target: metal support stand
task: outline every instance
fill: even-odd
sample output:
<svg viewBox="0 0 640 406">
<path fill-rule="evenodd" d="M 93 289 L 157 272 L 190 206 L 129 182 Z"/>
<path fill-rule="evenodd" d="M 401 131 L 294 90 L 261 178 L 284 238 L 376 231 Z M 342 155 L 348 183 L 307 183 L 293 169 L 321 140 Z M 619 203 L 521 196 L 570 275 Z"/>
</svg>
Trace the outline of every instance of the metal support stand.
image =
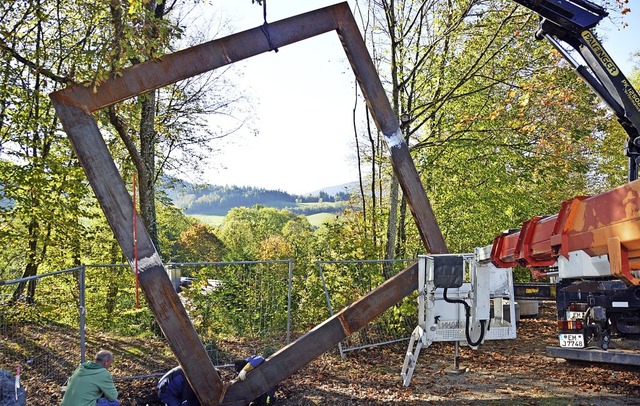
<svg viewBox="0 0 640 406">
<path fill-rule="evenodd" d="M 447 368 L 445 371 L 446 374 L 453 375 L 459 375 L 465 373 L 465 369 L 460 369 L 459 364 L 459 341 L 455 341 L 454 344 L 454 363 L 452 368 Z"/>
</svg>

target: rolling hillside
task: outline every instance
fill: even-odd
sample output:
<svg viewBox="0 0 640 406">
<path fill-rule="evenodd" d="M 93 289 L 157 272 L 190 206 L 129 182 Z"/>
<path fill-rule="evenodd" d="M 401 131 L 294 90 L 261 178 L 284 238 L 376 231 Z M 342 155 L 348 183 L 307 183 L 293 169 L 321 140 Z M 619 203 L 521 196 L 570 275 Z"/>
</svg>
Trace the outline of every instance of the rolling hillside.
<svg viewBox="0 0 640 406">
<path fill-rule="evenodd" d="M 196 185 L 174 179 L 166 185 L 163 189 L 175 206 L 183 210 L 187 215 L 202 216 L 225 216 L 229 210 L 235 207 L 251 207 L 258 205 L 280 209 L 288 209 L 294 213 L 308 216 L 321 213 L 338 213 L 343 211 L 346 207 L 350 192 L 354 189 L 355 184 L 349 184 L 330 187 L 304 195 L 293 195 L 282 191 L 248 187 L 205 185 Z"/>
</svg>

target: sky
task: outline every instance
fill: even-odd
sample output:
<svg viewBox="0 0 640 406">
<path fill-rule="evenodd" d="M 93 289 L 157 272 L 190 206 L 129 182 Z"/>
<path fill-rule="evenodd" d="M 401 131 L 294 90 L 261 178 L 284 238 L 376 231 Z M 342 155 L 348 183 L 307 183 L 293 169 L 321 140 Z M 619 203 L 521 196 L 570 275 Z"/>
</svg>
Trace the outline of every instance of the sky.
<svg viewBox="0 0 640 406">
<path fill-rule="evenodd" d="M 242 88 L 247 88 L 254 100 L 255 115 L 252 127 L 259 131 L 255 135 L 251 128 L 246 128 L 228 138 L 221 151 L 216 154 L 206 177 L 207 184 L 249 186 L 285 191 L 294 194 L 306 194 L 320 189 L 357 181 L 352 115 L 355 99 L 355 79 L 336 32 L 331 32 L 280 48 L 278 52 L 269 52 L 238 62 L 243 73 Z M 260 26 L 264 21 L 262 7 L 247 0 L 217 0 L 212 3 L 229 16 L 237 32 Z M 331 0 L 268 0 L 267 5 L 267 21 L 272 22 L 337 3 Z"/>
<path fill-rule="evenodd" d="M 358 181 L 352 116 L 355 100 L 355 79 L 335 31 L 294 44 L 280 48 L 278 52 L 265 53 L 237 63 L 243 72 L 242 87 L 247 90 L 254 101 L 254 121 L 251 126 L 241 130 L 221 144 L 217 142 L 219 152 L 214 156 L 202 180 L 209 184 L 247 186 L 286 191 L 295 194 L 305 194 L 325 188 Z M 631 54 L 640 49 L 635 39 L 640 38 L 640 10 L 633 10 L 625 19 L 629 27 L 619 30 L 612 21 L 604 20 L 593 30 L 605 38 L 605 48 L 627 76 L 631 74 Z M 220 15 L 230 19 L 234 33 L 259 26 L 263 23 L 263 7 L 248 0 L 215 0 L 210 7 L 215 7 Z M 267 21 L 271 22 L 338 3 L 334 0 L 268 0 L 267 5 Z M 357 100 L 358 108 L 362 108 L 363 100 Z M 356 1 L 348 1 L 353 10 Z"/>
</svg>

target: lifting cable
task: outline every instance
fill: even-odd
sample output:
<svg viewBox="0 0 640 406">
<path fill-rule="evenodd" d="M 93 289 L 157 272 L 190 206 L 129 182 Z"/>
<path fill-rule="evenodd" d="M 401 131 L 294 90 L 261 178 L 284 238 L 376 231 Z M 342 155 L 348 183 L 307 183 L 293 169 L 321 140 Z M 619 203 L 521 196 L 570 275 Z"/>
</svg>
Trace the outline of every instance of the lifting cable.
<svg viewBox="0 0 640 406">
<path fill-rule="evenodd" d="M 264 22 L 261 29 L 267 40 L 271 51 L 278 52 L 278 49 L 274 44 L 271 38 L 269 29 L 269 25 L 267 21 L 267 0 L 252 0 L 252 4 L 257 3 L 263 6 L 263 16 Z"/>
</svg>

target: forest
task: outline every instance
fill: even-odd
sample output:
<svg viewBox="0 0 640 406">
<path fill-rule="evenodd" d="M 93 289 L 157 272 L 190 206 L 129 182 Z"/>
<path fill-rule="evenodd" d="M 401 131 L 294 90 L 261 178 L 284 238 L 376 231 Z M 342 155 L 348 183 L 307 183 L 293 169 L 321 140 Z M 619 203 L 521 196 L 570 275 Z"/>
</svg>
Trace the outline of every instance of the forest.
<svg viewBox="0 0 640 406">
<path fill-rule="evenodd" d="M 465 252 L 490 242 L 494 234 L 534 216 L 556 212 L 562 201 L 577 195 L 591 195 L 624 183 L 626 160 L 622 152 L 625 136 L 608 110 L 553 49 L 533 38 L 537 18 L 511 2 L 470 0 L 445 5 L 421 1 L 404 3 L 359 2 L 362 30 L 376 59 L 391 102 L 398 114 L 411 117 L 402 129 L 450 251 Z M 73 83 L 98 83 L 120 69 L 202 40 L 203 31 L 187 28 L 188 15 L 198 12 L 198 4 L 142 2 L 104 4 L 79 0 L 50 3 L 36 1 L 5 3 L 1 11 L 3 68 L 0 113 L 0 175 L 1 229 L 0 278 L 9 279 L 70 267 L 82 263 L 119 263 L 123 259 L 47 97 L 49 93 Z M 423 249 L 392 170 L 381 135 L 373 130 L 368 116 L 354 116 L 354 138 L 362 175 L 359 186 L 348 202 L 349 208 L 323 229 L 311 232 L 303 219 L 276 210 L 261 216 L 268 227 L 258 231 L 254 222 L 241 221 L 232 213 L 218 231 L 198 224 L 172 205 L 157 185 L 165 172 L 196 171 L 204 156 L 214 150 L 218 139 L 227 138 L 251 116 L 250 95 L 233 84 L 233 66 L 97 112 L 100 128 L 129 188 L 137 178 L 138 210 L 163 259 L 215 260 L 279 258 L 294 251 L 302 269 L 306 258 L 385 259 L 410 257 Z M 224 255 L 217 248 L 197 253 L 185 246 L 214 236 L 224 244 Z M 282 252 L 260 252 L 259 247 L 280 238 Z M 247 235 L 250 245 L 226 241 L 231 234 Z M 205 126 L 205 117 L 220 117 L 218 126 Z M 624 23 L 623 7 L 610 9 Z M 285 227 L 290 220 L 297 226 Z"/>
<path fill-rule="evenodd" d="M 350 3 L 395 113 L 402 122 L 402 132 L 450 252 L 468 252 L 491 243 L 495 234 L 517 226 L 530 217 L 556 213 L 562 202 L 575 196 L 596 194 L 626 183 L 627 159 L 622 152 L 627 135 L 605 105 L 551 46 L 534 38 L 539 19 L 510 0 L 403 1 L 355 0 Z M 315 261 L 407 259 L 423 253 L 425 249 L 391 165 L 384 136 L 377 131 L 360 93 L 354 93 L 353 132 L 345 135 L 353 139 L 360 176 L 357 187 L 347 195 L 314 197 L 316 201 L 338 200 L 342 209 L 319 228 L 312 227 L 295 205 L 306 202 L 305 197 L 270 191 L 270 199 L 283 202 L 281 206 L 237 205 L 255 190 L 227 187 L 224 194 L 204 188 L 176 206 L 162 183 L 166 176 L 200 173 L 206 157 L 220 153 L 220 142 L 232 140 L 238 128 L 252 125 L 253 106 L 250 91 L 241 86 L 242 75 L 232 65 L 100 110 L 94 117 L 156 249 L 164 263 L 293 260 L 295 324 L 301 332 L 325 318 L 325 304 L 312 300 L 320 296 Z M 234 31 L 231 21 L 222 23 L 217 33 L 191 22 L 203 9 L 216 3 L 148 0 L 27 0 L 0 3 L 0 204 L 0 280 L 7 281 L 90 264 L 113 265 L 127 263 L 54 110 L 48 94 L 74 84 L 94 87 L 129 67 Z M 70 290 L 78 281 L 70 277 L 43 292 L 33 280 L 2 292 L 2 303 L 35 305 L 42 296 Z M 155 333 L 148 323 L 137 323 L 144 312 L 119 313 L 116 306 L 103 305 L 95 316 L 117 331 L 143 336 Z M 101 270 L 92 292 L 97 303 L 108 303 L 133 286 L 118 273 Z M 234 200 L 221 225 L 213 228 L 188 215 L 203 204 L 224 209 L 226 198 Z M 622 26 L 629 11 L 623 2 L 605 3 L 616 22 Z M 225 327 L 213 324 L 206 326 L 229 337 L 247 333 L 232 320 Z M 339 276 L 341 286 L 356 285 L 371 276 L 356 272 Z M 371 268 L 376 280 L 385 280 L 388 271 Z M 635 68 L 629 79 L 638 87 L 640 75 Z M 230 297 L 241 287 L 228 283 Z M 227 276 L 236 282 L 243 271 Z M 54 305 L 47 315 L 57 318 Z"/>
<path fill-rule="evenodd" d="M 338 213 L 343 212 L 349 199 L 349 193 L 345 191 L 340 191 L 331 194 L 323 190 L 305 195 L 293 195 L 280 190 L 269 190 L 262 188 L 243 186 L 194 185 L 184 181 L 175 180 L 165 183 L 172 186 L 164 190 L 174 206 L 182 210 L 187 215 L 199 214 L 204 215 L 225 215 L 234 207 L 252 207 L 256 205 L 288 210 L 295 214 L 308 215 L 325 212 Z M 323 204 L 324 203 L 339 203 L 337 204 Z"/>
</svg>

